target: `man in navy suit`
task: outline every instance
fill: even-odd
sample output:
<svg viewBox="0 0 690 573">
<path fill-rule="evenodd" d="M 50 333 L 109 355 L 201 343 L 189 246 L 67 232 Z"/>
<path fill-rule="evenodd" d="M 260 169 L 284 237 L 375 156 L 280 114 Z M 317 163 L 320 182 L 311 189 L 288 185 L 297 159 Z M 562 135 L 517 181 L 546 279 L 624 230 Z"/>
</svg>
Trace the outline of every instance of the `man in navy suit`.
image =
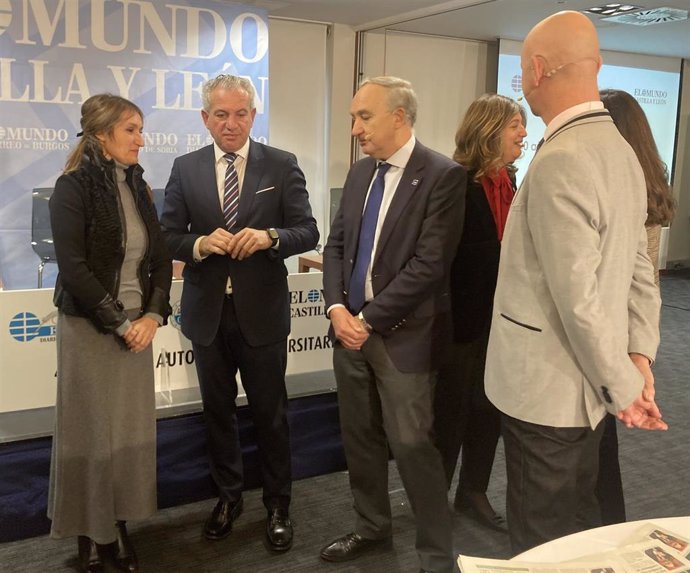
<svg viewBox="0 0 690 573">
<path fill-rule="evenodd" d="M 289 295 L 284 258 L 315 248 L 319 235 L 309 202 L 304 176 L 292 154 L 250 140 L 249 135 L 256 112 L 253 87 L 247 79 L 222 74 L 204 84 L 202 118 L 215 143 L 176 159 L 167 185 L 161 223 L 170 253 L 176 259 L 185 262 L 182 301 L 182 332 L 192 341 L 207 428 L 211 473 L 219 491 L 219 500 L 204 527 L 204 535 L 211 540 L 226 538 L 242 509 L 243 470 L 235 403 L 238 390 L 236 376 L 239 369 L 256 430 L 263 482 L 263 501 L 268 513 L 266 532 L 269 547 L 278 552 L 291 548 L 293 533 L 288 511 L 291 493 L 291 467 L 285 380 L 287 349 L 286 341 L 290 330 Z"/>
<path fill-rule="evenodd" d="M 324 254 L 324 292 L 334 340 L 334 368 L 337 385 L 341 427 L 356 515 L 354 530 L 323 548 L 320 556 L 329 562 L 350 560 L 378 546 L 389 544 L 392 530 L 388 483 L 388 454 L 390 446 L 417 522 L 417 550 L 423 571 L 452 571 L 452 524 L 447 501 L 447 486 L 441 458 L 432 440 L 434 378 L 450 331 L 449 269 L 462 233 L 466 179 L 465 168 L 419 143 L 412 134 L 417 108 L 416 97 L 408 81 L 390 77 L 366 79 L 352 101 L 353 134 L 368 157 L 354 164 L 347 175 L 340 208 L 333 222 Z"/>
</svg>

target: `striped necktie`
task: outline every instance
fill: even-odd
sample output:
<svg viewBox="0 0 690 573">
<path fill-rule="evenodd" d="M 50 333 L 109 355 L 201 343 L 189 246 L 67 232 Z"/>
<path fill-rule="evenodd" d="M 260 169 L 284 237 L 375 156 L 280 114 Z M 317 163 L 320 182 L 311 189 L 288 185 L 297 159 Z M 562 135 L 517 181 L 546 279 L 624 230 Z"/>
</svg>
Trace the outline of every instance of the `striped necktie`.
<svg viewBox="0 0 690 573">
<path fill-rule="evenodd" d="M 224 156 L 228 164 L 226 170 L 224 184 L 223 213 L 226 226 L 229 232 L 236 223 L 239 205 L 239 183 L 237 171 L 234 166 L 234 162 L 237 157 L 237 153 L 227 153 Z"/>
</svg>

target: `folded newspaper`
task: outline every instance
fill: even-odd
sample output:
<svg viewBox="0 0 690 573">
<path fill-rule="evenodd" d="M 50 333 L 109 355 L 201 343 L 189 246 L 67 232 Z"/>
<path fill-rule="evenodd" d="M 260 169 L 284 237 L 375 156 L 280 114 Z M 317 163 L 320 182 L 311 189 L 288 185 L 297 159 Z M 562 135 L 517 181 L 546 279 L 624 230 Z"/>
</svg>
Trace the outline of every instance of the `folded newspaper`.
<svg viewBox="0 0 690 573">
<path fill-rule="evenodd" d="M 458 565 L 462 573 L 690 573 L 690 540 L 675 533 L 657 526 L 652 521 L 643 525 L 617 548 L 606 552 L 587 555 L 575 560 L 545 563 L 492 559 L 459 555 Z"/>
</svg>

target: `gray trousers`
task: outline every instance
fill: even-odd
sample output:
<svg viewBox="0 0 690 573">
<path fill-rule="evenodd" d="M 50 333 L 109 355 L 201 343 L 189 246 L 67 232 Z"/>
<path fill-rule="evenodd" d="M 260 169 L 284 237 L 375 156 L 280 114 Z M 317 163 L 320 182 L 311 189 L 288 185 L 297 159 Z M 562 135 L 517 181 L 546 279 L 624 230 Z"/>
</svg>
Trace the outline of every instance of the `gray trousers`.
<svg viewBox="0 0 690 573">
<path fill-rule="evenodd" d="M 507 515 L 512 551 L 514 555 L 551 540 L 580 531 L 601 525 L 599 506 L 595 493 L 598 472 L 599 454 L 599 444 L 603 430 L 603 422 L 594 430 L 588 427 L 549 427 L 523 421 L 502 414 L 502 431 L 505 448 L 507 475 Z"/>
<path fill-rule="evenodd" d="M 453 571 L 452 522 L 447 501 L 447 487 L 441 457 L 432 440 L 434 373 L 403 373 L 395 368 L 379 335 L 372 334 L 360 351 L 351 351 L 336 343 L 334 350 L 334 368 L 337 384 L 341 430 L 356 514 L 355 532 L 366 538 L 379 539 L 391 536 L 391 510 L 388 489 L 388 473 L 389 445 L 396 461 L 401 478 L 417 522 L 416 547 L 422 568 L 431 571 Z"/>
</svg>

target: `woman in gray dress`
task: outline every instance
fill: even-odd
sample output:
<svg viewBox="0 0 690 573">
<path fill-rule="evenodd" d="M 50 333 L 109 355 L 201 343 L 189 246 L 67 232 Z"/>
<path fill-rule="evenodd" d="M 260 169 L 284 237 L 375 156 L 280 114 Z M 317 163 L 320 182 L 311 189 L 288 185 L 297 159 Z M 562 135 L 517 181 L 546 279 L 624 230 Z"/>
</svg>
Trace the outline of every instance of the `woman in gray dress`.
<svg viewBox="0 0 690 573">
<path fill-rule="evenodd" d="M 79 563 L 83 571 L 104 571 L 104 555 L 112 553 L 119 570 L 138 571 L 137 559 L 126 531 L 125 520 L 146 518 L 156 511 L 155 414 L 154 377 L 151 343 L 157 329 L 170 315 L 169 295 L 172 267 L 162 238 L 149 188 L 143 179 L 137 153 L 144 144 L 142 134 L 143 114 L 135 104 L 119 96 L 100 94 L 88 98 L 81 107 L 81 139 L 69 156 L 50 201 L 51 225 L 59 270 L 54 301 L 59 310 L 57 327 L 58 371 L 55 432 L 53 442 L 48 514 L 52 521 L 51 536 L 59 538 L 78 536 Z"/>
</svg>

